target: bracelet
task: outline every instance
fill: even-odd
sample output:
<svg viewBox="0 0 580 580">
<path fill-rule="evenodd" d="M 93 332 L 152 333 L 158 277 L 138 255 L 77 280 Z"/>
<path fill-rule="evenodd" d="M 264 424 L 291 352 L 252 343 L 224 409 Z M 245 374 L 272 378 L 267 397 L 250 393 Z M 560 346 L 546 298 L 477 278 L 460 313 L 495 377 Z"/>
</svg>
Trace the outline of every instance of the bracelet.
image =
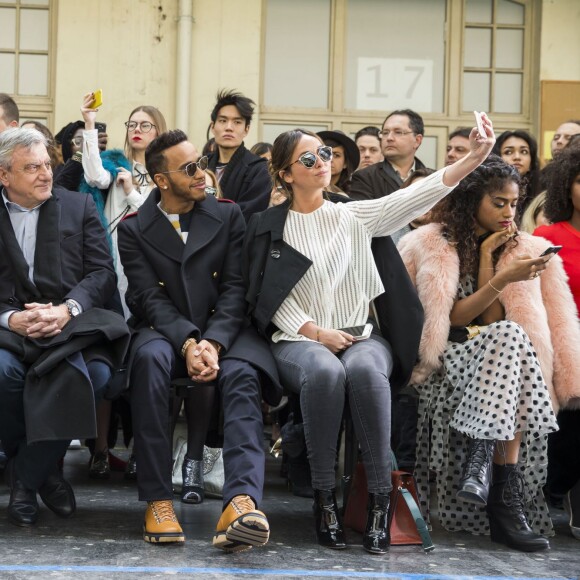
<svg viewBox="0 0 580 580">
<path fill-rule="evenodd" d="M 488 280 L 488 282 L 489 286 L 497 293 L 500 294 L 504 291 L 503 290 L 499 290 L 496 288 L 495 288 L 491 282 L 491 280 Z"/>
<path fill-rule="evenodd" d="M 193 338 L 191 337 L 187 339 L 186 340 L 183 345 L 181 350 L 181 354 L 182 358 L 185 358 L 187 349 L 188 349 L 191 344 L 193 344 L 197 345 L 197 341 Z"/>
<path fill-rule="evenodd" d="M 319 342 L 320 342 L 320 329 L 318 328 L 316 332 L 316 341 Z"/>
</svg>

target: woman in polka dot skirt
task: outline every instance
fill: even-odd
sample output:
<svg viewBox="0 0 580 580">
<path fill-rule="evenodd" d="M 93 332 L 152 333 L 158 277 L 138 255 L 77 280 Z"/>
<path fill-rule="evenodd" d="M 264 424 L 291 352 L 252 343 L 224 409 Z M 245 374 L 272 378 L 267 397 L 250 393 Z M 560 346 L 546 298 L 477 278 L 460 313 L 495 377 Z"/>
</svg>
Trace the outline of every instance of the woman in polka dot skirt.
<svg viewBox="0 0 580 580">
<path fill-rule="evenodd" d="M 480 534 L 491 533 L 491 539 L 518 550 L 533 552 L 549 548 L 548 536 L 554 533 L 542 490 L 546 474 L 546 436 L 557 429 L 555 414 L 559 408 L 580 406 L 580 335 L 575 307 L 559 256 L 540 256 L 550 243 L 517 231 L 514 221 L 518 199 L 519 176 L 515 170 L 493 154 L 435 208 L 435 223 L 417 229 L 400 240 L 399 249 L 426 311 L 418 362 L 411 380 L 420 394 L 417 458 L 417 475 L 424 513 L 428 516 L 429 494 L 429 470 L 436 471 L 439 521 L 447 530 Z"/>
</svg>

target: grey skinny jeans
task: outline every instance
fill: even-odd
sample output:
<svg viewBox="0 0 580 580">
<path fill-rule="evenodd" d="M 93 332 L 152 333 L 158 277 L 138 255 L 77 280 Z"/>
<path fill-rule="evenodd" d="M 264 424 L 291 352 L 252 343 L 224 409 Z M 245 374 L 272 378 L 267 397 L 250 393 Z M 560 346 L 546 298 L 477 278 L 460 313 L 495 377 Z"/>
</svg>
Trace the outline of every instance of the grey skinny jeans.
<svg viewBox="0 0 580 580">
<path fill-rule="evenodd" d="M 282 341 L 271 345 L 282 383 L 289 390 L 299 394 L 313 487 L 319 490 L 335 489 L 335 466 L 338 438 L 346 395 L 349 403 L 355 432 L 361 447 L 370 493 L 388 493 L 391 489 L 391 458 L 390 445 L 391 423 L 391 398 L 389 378 L 393 365 L 391 348 L 387 341 L 374 332 L 369 339 L 357 342 L 346 350 L 336 355 L 320 343 L 309 341 Z"/>
</svg>

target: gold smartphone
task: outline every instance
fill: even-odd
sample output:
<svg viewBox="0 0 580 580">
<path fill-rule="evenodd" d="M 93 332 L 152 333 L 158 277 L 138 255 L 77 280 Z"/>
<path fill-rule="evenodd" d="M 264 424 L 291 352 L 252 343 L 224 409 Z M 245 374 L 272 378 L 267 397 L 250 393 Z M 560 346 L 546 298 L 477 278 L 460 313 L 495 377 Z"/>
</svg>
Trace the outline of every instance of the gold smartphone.
<svg viewBox="0 0 580 580">
<path fill-rule="evenodd" d="M 103 105 L 102 104 L 102 89 L 97 89 L 99 90 L 94 91 L 94 99 L 93 103 L 89 106 L 89 108 L 94 109 L 98 108 Z"/>
</svg>

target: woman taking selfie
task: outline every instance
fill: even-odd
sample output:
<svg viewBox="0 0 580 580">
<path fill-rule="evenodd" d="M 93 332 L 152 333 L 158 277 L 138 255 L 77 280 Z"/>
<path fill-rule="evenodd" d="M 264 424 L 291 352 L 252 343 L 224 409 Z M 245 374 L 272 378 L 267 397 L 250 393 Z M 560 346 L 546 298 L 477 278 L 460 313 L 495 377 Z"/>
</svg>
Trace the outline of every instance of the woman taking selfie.
<svg viewBox="0 0 580 580">
<path fill-rule="evenodd" d="M 98 109 L 90 107 L 94 102 L 94 92 L 84 96 L 81 111 L 85 124 L 83 136 L 82 162 L 86 183 L 92 188 L 97 207 L 106 222 L 105 226 L 111 238 L 118 280 L 118 285 L 126 315 L 129 314 L 123 301 L 127 285 L 117 248 L 117 228 L 119 223 L 128 213 L 136 211 L 146 199 L 154 185 L 145 168 L 145 150 L 154 138 L 167 130 L 165 119 L 159 110 L 150 106 L 139 106 L 132 111 L 126 124 L 124 154 L 118 150 L 107 151 L 100 155 L 98 143 L 98 134 L 95 124 Z M 101 190 L 101 196 L 95 189 Z"/>
<path fill-rule="evenodd" d="M 95 93 L 89 93 L 84 96 L 81 111 L 85 125 L 82 134 L 82 165 L 84 173 L 79 190 L 92 195 L 110 240 L 117 276 L 117 284 L 124 314 L 126 319 L 130 314 L 125 302 L 125 293 L 127 289 L 127 280 L 122 267 L 117 244 L 117 228 L 120 222 L 128 213 L 136 211 L 143 203 L 155 185 L 145 169 L 145 150 L 152 140 L 167 129 L 164 117 L 156 108 L 149 106 L 141 106 L 134 109 L 125 124 L 126 130 L 124 152 L 117 149 L 100 152 L 99 147 L 99 135 L 95 124 L 98 108 L 92 108 L 95 102 Z M 111 470 L 107 439 L 111 409 L 111 401 L 103 400 L 97 410 L 98 435 L 89 467 L 89 476 L 96 479 L 108 479 Z M 135 479 L 136 475 L 135 457 L 132 453 L 126 468 L 125 475 L 127 479 Z"/>
<path fill-rule="evenodd" d="M 519 197 L 519 173 L 494 154 L 459 184 L 434 212 L 434 222 L 406 235 L 398 246 L 426 313 L 417 366 L 411 379 L 420 394 L 417 476 L 425 514 L 429 503 L 429 470 L 436 471 L 439 521 L 449 531 L 465 530 L 476 534 L 491 533 L 491 540 L 521 551 L 531 552 L 548 549 L 552 525 L 541 489 L 546 477 L 546 436 L 557 429 L 555 414 L 558 408 L 580 402 L 580 371 L 576 363 L 580 356 L 580 330 L 574 319 L 575 309 L 559 257 L 547 251 L 549 242 L 517 231 L 514 220 Z"/>
<path fill-rule="evenodd" d="M 474 128 L 471 135 L 471 151 L 467 157 L 405 189 L 379 199 L 335 204 L 324 198 L 330 182 L 332 151 L 316 134 L 299 129 L 280 134 L 273 145 L 271 170 L 275 186 L 282 188 L 288 199 L 285 203 L 253 216 L 248 225 L 244 253 L 244 265 L 250 316 L 260 332 L 269 339 L 281 379 L 286 388 L 299 394 L 315 498 L 314 503 L 316 532 L 320 545 L 336 549 L 346 548 L 346 544 L 335 495 L 335 466 L 338 437 L 345 399 L 349 401 L 357 437 L 361 444 L 369 491 L 367 527 L 363 539 L 365 550 L 377 554 L 385 553 L 389 545 L 387 523 L 391 482 L 390 435 L 390 377 L 398 344 L 390 345 L 369 313 L 376 309 L 376 321 L 383 320 L 383 308 L 379 303 L 385 286 L 371 249 L 372 238 L 386 236 L 427 211 L 485 159 L 494 143 L 493 137 L 480 137 Z M 374 328 L 370 337 L 358 340 L 343 328 L 362 326 L 370 322 Z M 491 122 L 486 118 L 486 129 L 493 136 Z"/>
</svg>

